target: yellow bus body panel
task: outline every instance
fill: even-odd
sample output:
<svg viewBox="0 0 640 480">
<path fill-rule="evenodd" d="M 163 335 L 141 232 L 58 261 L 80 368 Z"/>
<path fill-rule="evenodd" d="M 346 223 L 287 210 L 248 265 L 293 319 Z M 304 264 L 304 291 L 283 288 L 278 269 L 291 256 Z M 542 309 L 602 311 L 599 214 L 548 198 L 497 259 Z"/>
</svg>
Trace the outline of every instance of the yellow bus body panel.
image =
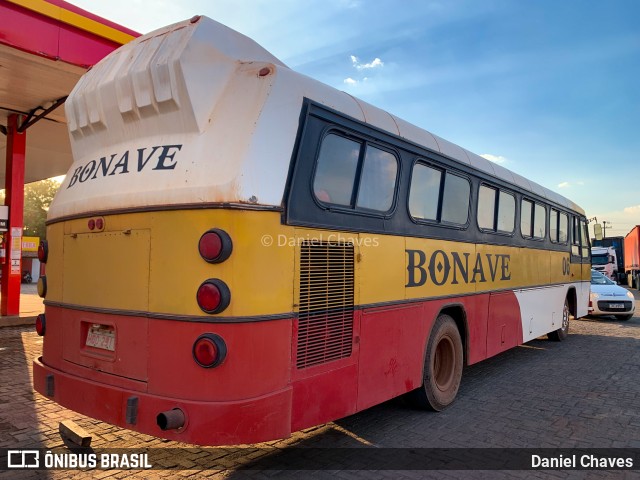
<svg viewBox="0 0 640 480">
<path fill-rule="evenodd" d="M 49 290 L 45 300 L 71 305 L 118 311 L 136 311 L 179 316 L 244 317 L 292 314 L 298 310 L 299 254 L 301 242 L 352 242 L 354 246 L 354 305 L 372 305 L 422 299 L 526 288 L 589 280 L 590 265 L 569 264 L 569 253 L 389 235 L 341 232 L 281 225 L 281 212 L 231 209 L 191 209 L 116 214 L 104 216 L 105 228 L 103 232 L 89 231 L 87 218 L 64 221 L 49 226 L 50 259 L 46 266 Z M 218 315 L 206 315 L 197 305 L 196 292 L 204 281 L 212 278 L 223 280 L 231 291 L 231 304 Z M 234 251 L 226 261 L 216 264 L 208 263 L 199 256 L 198 245 L 199 237 L 211 228 L 219 228 L 230 234 Z M 414 269 L 411 285 L 409 255 L 424 256 L 423 264 Z"/>
</svg>

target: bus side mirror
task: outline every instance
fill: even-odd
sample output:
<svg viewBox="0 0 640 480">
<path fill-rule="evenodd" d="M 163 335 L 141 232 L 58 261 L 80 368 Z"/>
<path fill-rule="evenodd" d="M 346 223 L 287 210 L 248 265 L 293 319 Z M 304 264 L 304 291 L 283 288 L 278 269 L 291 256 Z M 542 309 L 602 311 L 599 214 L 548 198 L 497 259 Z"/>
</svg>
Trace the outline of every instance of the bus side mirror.
<svg viewBox="0 0 640 480">
<path fill-rule="evenodd" d="M 602 229 L 602 225 L 598 223 L 597 223 L 593 225 L 595 239 L 599 241 L 603 239 Z"/>
</svg>

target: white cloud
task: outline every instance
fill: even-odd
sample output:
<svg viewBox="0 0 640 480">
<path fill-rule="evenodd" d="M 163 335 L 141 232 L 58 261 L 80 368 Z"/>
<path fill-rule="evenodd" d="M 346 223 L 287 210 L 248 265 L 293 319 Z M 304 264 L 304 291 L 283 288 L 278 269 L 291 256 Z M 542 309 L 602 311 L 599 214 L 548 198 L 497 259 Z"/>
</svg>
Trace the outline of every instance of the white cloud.
<svg viewBox="0 0 640 480">
<path fill-rule="evenodd" d="M 565 181 L 560 183 L 556 186 L 559 188 L 572 188 L 576 186 L 580 187 L 585 185 L 584 181 L 575 181 L 571 182 L 567 181 Z"/>
<path fill-rule="evenodd" d="M 635 215 L 640 214 L 640 205 L 634 205 L 636 206 L 626 207 L 622 210 L 627 214 Z"/>
<path fill-rule="evenodd" d="M 480 156 L 492 162 L 499 164 L 503 164 L 507 162 L 508 161 L 506 157 L 493 155 L 491 154 L 481 154 Z"/>
<path fill-rule="evenodd" d="M 377 57 L 372 61 L 368 63 L 360 63 L 359 59 L 356 56 L 352 55 L 350 56 L 353 66 L 359 71 L 367 69 L 380 68 L 384 66 L 384 62 L 379 58 Z"/>
<path fill-rule="evenodd" d="M 353 79 L 353 78 L 350 77 L 343 80 L 344 84 L 355 85 L 359 82 L 358 81 Z"/>
</svg>

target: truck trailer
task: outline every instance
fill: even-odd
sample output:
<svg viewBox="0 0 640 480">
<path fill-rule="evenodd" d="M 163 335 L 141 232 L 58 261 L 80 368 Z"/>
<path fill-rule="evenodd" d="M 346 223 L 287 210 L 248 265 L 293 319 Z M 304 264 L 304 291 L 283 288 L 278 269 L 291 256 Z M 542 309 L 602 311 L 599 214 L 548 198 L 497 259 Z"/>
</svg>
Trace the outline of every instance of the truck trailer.
<svg viewBox="0 0 640 480">
<path fill-rule="evenodd" d="M 626 236 L 624 240 L 624 269 L 627 277 L 628 285 L 633 288 L 640 289 L 640 225 L 636 225 Z"/>
</svg>

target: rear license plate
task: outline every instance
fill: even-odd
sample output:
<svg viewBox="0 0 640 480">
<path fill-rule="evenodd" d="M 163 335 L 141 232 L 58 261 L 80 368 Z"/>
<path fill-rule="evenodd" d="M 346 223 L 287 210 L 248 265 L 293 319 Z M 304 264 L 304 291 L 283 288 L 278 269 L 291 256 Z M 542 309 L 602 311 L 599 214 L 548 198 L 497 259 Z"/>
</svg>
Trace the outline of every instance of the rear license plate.
<svg viewBox="0 0 640 480">
<path fill-rule="evenodd" d="M 610 303 L 609 306 L 609 308 L 616 309 L 624 309 L 624 304 L 616 303 Z"/>
<path fill-rule="evenodd" d="M 85 345 L 87 346 L 110 351 L 115 351 L 115 332 L 113 327 L 95 324 L 89 328 Z"/>
</svg>

